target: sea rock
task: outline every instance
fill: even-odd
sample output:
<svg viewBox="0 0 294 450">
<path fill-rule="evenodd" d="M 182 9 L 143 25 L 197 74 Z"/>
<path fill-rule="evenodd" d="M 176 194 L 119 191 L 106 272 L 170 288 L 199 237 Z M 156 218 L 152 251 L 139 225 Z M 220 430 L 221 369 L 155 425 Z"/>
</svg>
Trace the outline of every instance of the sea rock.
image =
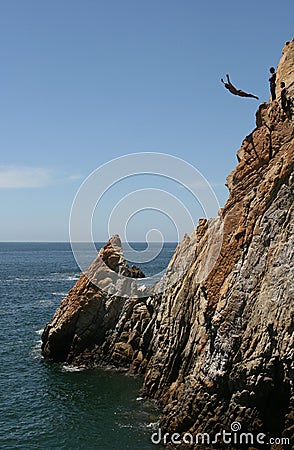
<svg viewBox="0 0 294 450">
<path fill-rule="evenodd" d="M 95 364 L 112 360 L 108 355 L 109 345 L 108 340 L 115 345 L 113 336 L 120 317 L 136 308 L 138 301 L 136 294 L 136 285 L 133 278 L 143 278 L 144 274 L 140 269 L 134 266 L 130 268 L 123 256 L 122 246 L 119 237 L 115 234 L 99 252 L 97 257 L 86 272 L 80 278 L 63 301 L 50 322 L 46 325 L 42 337 L 42 356 L 58 361 L 88 365 L 92 365 L 95 355 Z M 124 297 L 117 295 L 117 288 L 116 284 L 120 284 L 121 290 L 121 282 L 132 284 L 133 298 Z M 114 274 L 124 275 L 122 278 L 117 279 Z M 103 352 L 107 348 L 106 356 Z M 125 322 L 129 323 L 126 317 Z M 128 279 L 124 277 L 133 277 Z"/>
<path fill-rule="evenodd" d="M 101 258 L 104 263 L 113 271 L 126 277 L 137 278 L 144 278 L 145 276 L 144 274 L 138 267 L 134 266 L 129 267 L 129 266 L 124 257 L 123 254 L 122 244 L 118 235 L 114 235 L 108 242 L 101 250 L 98 255 L 98 258 Z"/>
</svg>

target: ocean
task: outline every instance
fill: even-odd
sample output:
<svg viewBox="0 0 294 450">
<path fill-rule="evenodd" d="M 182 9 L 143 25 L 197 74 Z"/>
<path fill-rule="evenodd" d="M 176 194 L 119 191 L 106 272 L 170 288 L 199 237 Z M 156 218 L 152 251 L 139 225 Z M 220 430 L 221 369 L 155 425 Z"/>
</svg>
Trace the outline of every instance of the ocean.
<svg viewBox="0 0 294 450">
<path fill-rule="evenodd" d="M 142 378 L 131 376 L 111 370 L 89 370 L 79 371 L 74 368 L 44 360 L 41 356 L 41 334 L 45 325 L 52 317 L 57 307 L 80 276 L 80 271 L 73 256 L 69 243 L 0 243 L 0 354 L 1 358 L 0 377 L 1 420 L 0 427 L 0 449 L 68 449 L 119 450 L 130 449 L 135 450 L 160 448 L 152 444 L 151 439 L 154 424 L 158 421 L 158 412 L 152 401 L 143 401 L 141 397 Z M 164 269 L 173 253 L 176 243 L 165 244 L 159 256 L 154 260 L 141 266 L 147 277 Z M 143 249 L 145 244 L 133 244 L 137 250 Z"/>
</svg>

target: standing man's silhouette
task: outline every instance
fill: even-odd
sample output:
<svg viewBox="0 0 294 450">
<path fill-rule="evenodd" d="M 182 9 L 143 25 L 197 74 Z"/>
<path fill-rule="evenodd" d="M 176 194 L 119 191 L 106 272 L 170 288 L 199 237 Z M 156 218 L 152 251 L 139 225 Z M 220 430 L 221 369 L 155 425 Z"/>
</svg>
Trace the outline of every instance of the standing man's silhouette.
<svg viewBox="0 0 294 450">
<path fill-rule="evenodd" d="M 270 89 L 272 100 L 273 102 L 276 98 L 276 77 L 275 68 L 273 67 L 272 66 L 269 70 L 271 74 L 270 79 L 269 77 Z"/>
<path fill-rule="evenodd" d="M 291 100 L 288 96 L 287 90 L 284 82 L 282 82 L 280 83 L 281 91 L 281 105 L 283 110 L 287 115 L 290 119 L 291 117 L 291 104 L 292 104 Z"/>
</svg>

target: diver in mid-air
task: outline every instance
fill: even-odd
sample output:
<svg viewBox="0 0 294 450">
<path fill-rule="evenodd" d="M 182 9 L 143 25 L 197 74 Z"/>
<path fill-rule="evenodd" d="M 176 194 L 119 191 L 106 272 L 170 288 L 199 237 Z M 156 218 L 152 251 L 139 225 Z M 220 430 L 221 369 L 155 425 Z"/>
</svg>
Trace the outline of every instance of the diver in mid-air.
<svg viewBox="0 0 294 450">
<path fill-rule="evenodd" d="M 226 74 L 227 82 L 227 84 L 221 77 L 221 82 L 224 84 L 225 88 L 229 90 L 232 94 L 242 97 L 249 97 L 254 98 L 258 100 L 260 98 L 252 94 L 246 92 L 233 86 L 230 80 L 229 75 L 230 74 Z"/>
</svg>

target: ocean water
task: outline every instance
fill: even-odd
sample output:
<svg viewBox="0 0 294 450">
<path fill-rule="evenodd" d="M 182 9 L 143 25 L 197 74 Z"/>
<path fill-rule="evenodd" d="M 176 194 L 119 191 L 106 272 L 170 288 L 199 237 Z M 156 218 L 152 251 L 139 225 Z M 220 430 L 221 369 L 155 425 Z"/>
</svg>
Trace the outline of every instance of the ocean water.
<svg viewBox="0 0 294 450">
<path fill-rule="evenodd" d="M 130 449 L 134 450 L 160 448 L 151 443 L 152 426 L 158 419 L 158 412 L 152 402 L 145 402 L 140 399 L 140 390 L 142 386 L 142 379 L 113 371 L 94 370 L 78 371 L 74 368 L 44 360 L 40 355 L 41 333 L 46 323 L 50 320 L 61 301 L 79 277 L 80 273 L 68 243 L 0 243 L 0 387 L 1 414 L 0 419 L 0 449 L 82 449 L 113 450 Z M 149 276 L 165 268 L 175 248 L 175 244 L 166 244 L 156 260 L 144 264 L 143 271 Z M 144 248 L 144 244 L 135 244 L 137 250 Z"/>
</svg>

